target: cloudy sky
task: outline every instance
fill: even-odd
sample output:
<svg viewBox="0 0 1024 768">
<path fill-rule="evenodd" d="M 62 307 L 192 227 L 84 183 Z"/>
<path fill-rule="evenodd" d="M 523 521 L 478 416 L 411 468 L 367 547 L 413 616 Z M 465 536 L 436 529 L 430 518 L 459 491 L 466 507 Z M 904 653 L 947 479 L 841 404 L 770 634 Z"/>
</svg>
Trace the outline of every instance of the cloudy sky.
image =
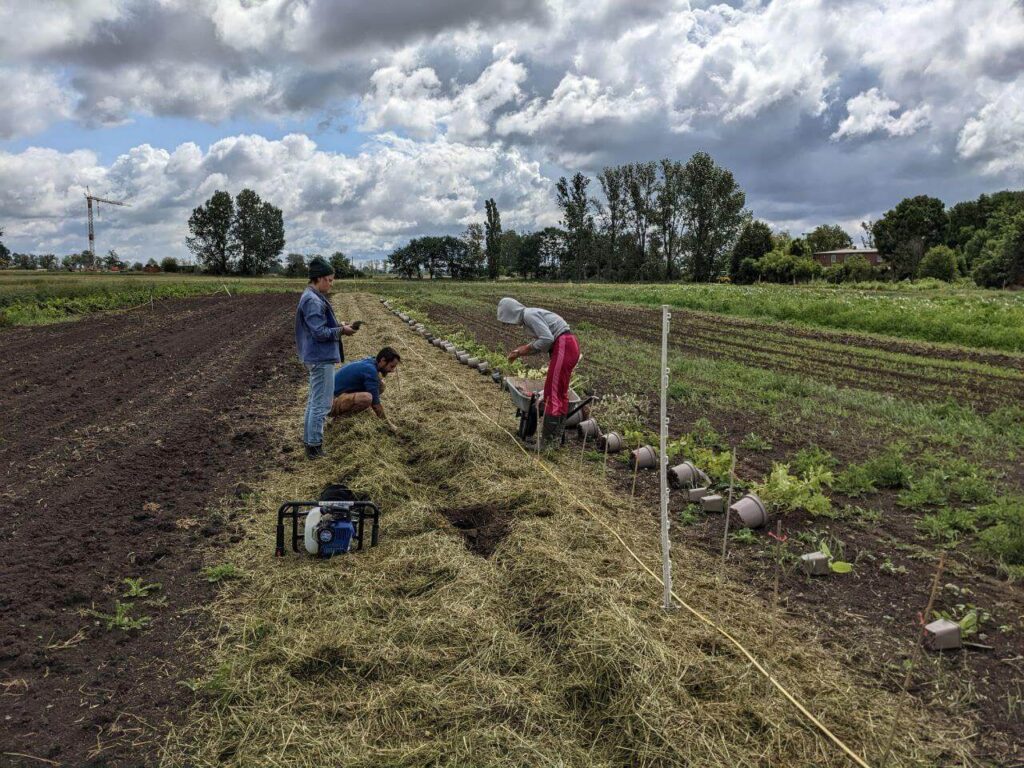
<svg viewBox="0 0 1024 768">
<path fill-rule="evenodd" d="M 755 215 L 796 233 L 821 223 L 842 223 L 856 239 L 858 221 L 877 215 L 908 195 L 928 193 L 950 203 L 1024 183 L 1024 11 L 1021 0 L 783 0 L 721 3 L 617 0 L 4 0 L 0 4 L 0 226 L 11 250 L 64 254 L 87 247 L 83 191 L 130 201 L 132 206 L 102 211 L 96 250 L 113 248 L 130 261 L 184 255 L 187 215 L 216 189 L 252 188 L 284 210 L 289 251 L 329 252 L 339 248 L 359 258 L 379 257 L 414 235 L 460 231 L 483 216 L 484 198 L 495 196 L 505 225 L 521 231 L 557 223 L 553 181 L 577 170 L 593 175 L 607 164 L 709 153 L 734 172 Z"/>
</svg>

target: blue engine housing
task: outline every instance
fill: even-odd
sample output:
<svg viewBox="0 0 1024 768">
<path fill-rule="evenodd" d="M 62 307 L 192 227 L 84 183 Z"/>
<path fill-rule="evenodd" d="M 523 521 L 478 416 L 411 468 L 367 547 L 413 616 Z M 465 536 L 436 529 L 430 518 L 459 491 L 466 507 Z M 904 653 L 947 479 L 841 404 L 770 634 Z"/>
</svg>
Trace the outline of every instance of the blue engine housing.
<svg viewBox="0 0 1024 768">
<path fill-rule="evenodd" d="M 317 528 L 316 535 L 318 546 L 318 557 L 327 558 L 348 552 L 355 532 L 354 524 L 348 519 L 335 519 L 322 519 Z"/>
</svg>

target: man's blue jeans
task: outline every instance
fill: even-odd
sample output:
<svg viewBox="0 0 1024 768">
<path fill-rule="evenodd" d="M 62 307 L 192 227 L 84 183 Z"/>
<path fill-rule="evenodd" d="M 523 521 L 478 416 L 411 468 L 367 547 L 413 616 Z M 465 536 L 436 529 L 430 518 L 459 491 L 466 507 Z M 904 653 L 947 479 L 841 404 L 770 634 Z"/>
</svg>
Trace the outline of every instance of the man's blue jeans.
<svg viewBox="0 0 1024 768">
<path fill-rule="evenodd" d="M 332 406 L 335 367 L 333 363 L 305 364 L 309 375 L 309 391 L 305 413 L 304 432 L 304 441 L 306 445 L 317 446 L 321 445 L 323 441 L 324 424 Z"/>
</svg>

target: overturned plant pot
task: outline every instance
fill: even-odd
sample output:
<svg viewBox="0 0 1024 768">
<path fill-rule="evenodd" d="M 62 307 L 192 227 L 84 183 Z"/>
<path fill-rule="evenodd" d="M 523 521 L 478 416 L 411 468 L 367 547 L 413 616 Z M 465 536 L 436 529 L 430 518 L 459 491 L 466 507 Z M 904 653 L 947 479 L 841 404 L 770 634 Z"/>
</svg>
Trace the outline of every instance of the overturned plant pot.
<svg viewBox="0 0 1024 768">
<path fill-rule="evenodd" d="M 924 627 L 925 633 L 925 645 L 932 650 L 948 650 L 961 648 L 961 626 L 955 622 L 945 619 L 939 619 L 928 624 Z"/>
<path fill-rule="evenodd" d="M 645 445 L 631 452 L 630 466 L 636 469 L 655 469 L 658 462 L 658 455 L 656 450 L 652 446 Z"/>
<path fill-rule="evenodd" d="M 494 371 L 491 375 L 492 381 L 499 385 L 503 385 L 503 377 L 501 371 Z"/>
<path fill-rule="evenodd" d="M 600 428 L 595 419 L 591 418 L 581 422 L 577 427 L 578 432 L 581 439 L 594 440 L 599 437 L 601 433 Z"/>
<path fill-rule="evenodd" d="M 404 322 L 408 322 L 410 318 L 409 317 L 409 316 L 404 313 L 398 313 L 398 318 Z"/>
<path fill-rule="evenodd" d="M 482 374 L 488 374 L 490 371 L 490 367 L 489 363 L 485 361 L 481 361 L 477 366 L 477 370 Z"/>
<path fill-rule="evenodd" d="M 480 364 L 481 360 L 477 357 L 470 357 L 466 360 L 466 364 L 470 367 L 474 368 Z"/>
<path fill-rule="evenodd" d="M 817 551 L 801 555 L 800 560 L 802 568 L 808 576 L 821 576 L 830 574 L 830 568 L 828 558 L 824 553 Z"/>
<path fill-rule="evenodd" d="M 708 493 L 709 489 L 706 487 L 699 487 L 697 488 L 692 488 L 686 491 L 688 501 L 692 503 L 700 502 Z"/>
<path fill-rule="evenodd" d="M 710 478 L 690 461 L 686 461 L 676 466 L 668 469 L 667 474 L 667 478 L 671 487 L 675 489 L 690 488 L 700 485 L 706 486 L 710 484 Z"/>
<path fill-rule="evenodd" d="M 703 512 L 708 513 L 719 513 L 724 512 L 725 506 L 725 499 L 720 495 L 715 494 L 713 495 L 706 495 L 700 498 L 700 502 Z"/>
<path fill-rule="evenodd" d="M 765 506 L 756 494 L 751 493 L 746 495 L 733 504 L 729 509 L 738 516 L 744 527 L 753 528 L 758 528 L 764 526 L 768 520 L 768 516 Z"/>
<path fill-rule="evenodd" d="M 623 449 L 624 445 L 622 437 L 617 432 L 610 432 L 603 435 L 599 435 L 598 440 L 598 447 L 603 451 L 610 453 L 617 453 Z"/>
<path fill-rule="evenodd" d="M 469 352 L 461 352 L 456 354 L 456 359 L 461 363 L 466 364 L 469 359 Z"/>
</svg>

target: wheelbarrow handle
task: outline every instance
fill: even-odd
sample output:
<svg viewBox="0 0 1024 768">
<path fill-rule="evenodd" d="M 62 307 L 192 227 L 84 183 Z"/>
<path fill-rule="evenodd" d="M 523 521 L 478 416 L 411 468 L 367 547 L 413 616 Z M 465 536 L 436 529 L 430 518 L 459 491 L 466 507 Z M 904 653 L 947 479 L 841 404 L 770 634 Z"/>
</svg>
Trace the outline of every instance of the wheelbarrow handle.
<svg viewBox="0 0 1024 768">
<path fill-rule="evenodd" d="M 568 409 L 566 416 L 567 419 L 575 415 L 576 413 L 589 404 L 594 400 L 594 396 L 588 396 L 588 397 L 578 402 L 576 406 Z"/>
</svg>

